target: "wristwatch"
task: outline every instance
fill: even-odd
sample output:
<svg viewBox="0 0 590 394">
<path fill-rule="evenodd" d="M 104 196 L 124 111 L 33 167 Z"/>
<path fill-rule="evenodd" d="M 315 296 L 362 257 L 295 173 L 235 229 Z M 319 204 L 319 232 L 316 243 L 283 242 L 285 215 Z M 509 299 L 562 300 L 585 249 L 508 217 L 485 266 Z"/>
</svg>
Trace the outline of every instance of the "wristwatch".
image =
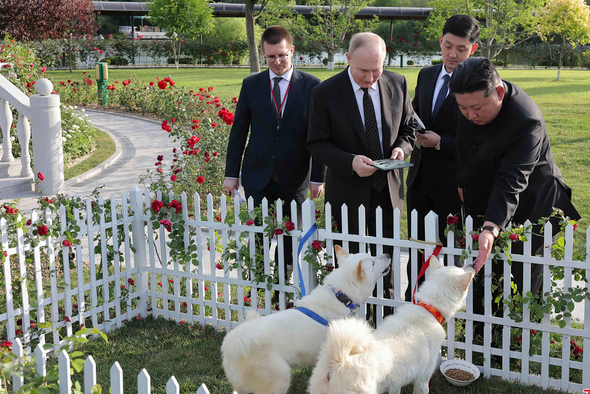
<svg viewBox="0 0 590 394">
<path fill-rule="evenodd" d="M 499 235 L 500 231 L 498 227 L 492 226 L 484 226 L 482 229 L 482 231 L 487 230 L 491 232 L 495 240 L 496 239 L 500 236 Z"/>
<path fill-rule="evenodd" d="M 440 145 L 442 137 L 439 137 L 439 139 L 437 143 L 434 148 L 437 150 L 440 150 L 441 149 L 441 145 Z"/>
</svg>

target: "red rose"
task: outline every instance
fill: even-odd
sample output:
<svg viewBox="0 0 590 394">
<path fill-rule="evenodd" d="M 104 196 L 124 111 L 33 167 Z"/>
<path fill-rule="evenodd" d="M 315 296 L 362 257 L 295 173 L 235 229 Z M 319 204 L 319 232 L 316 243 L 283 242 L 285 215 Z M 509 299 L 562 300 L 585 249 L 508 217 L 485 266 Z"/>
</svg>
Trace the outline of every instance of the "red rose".
<svg viewBox="0 0 590 394">
<path fill-rule="evenodd" d="M 458 216 L 449 215 L 447 218 L 447 225 L 457 224 L 458 222 Z"/>
<path fill-rule="evenodd" d="M 39 172 L 38 171 L 37 176 L 40 181 L 44 181 L 45 178 L 41 172 Z"/>
<path fill-rule="evenodd" d="M 44 236 L 48 234 L 49 232 L 48 228 L 44 225 L 40 225 L 42 226 L 38 226 L 38 234 L 42 236 Z"/>
<path fill-rule="evenodd" d="M 181 211 L 181 203 L 176 200 L 172 200 L 168 205 L 167 207 L 170 208 L 175 208 L 176 210 L 176 214 L 180 213 Z"/>
<path fill-rule="evenodd" d="M 327 267 L 326 268 L 328 272 L 332 272 L 334 268 L 333 265 L 329 264 L 325 266 Z"/>
<path fill-rule="evenodd" d="M 173 182 L 177 180 L 177 179 L 176 175 L 172 175 L 170 178 L 171 181 Z"/>
<path fill-rule="evenodd" d="M 519 238 L 520 237 L 516 234 L 510 234 L 509 239 L 515 241 L 517 241 Z"/>
<path fill-rule="evenodd" d="M 129 278 L 128 281 L 129 284 L 133 286 L 134 284 L 135 286 L 134 280 L 131 278 Z"/>
<path fill-rule="evenodd" d="M 163 90 L 167 88 L 167 82 L 163 80 L 162 80 L 158 82 L 158 87 Z"/>
<path fill-rule="evenodd" d="M 573 229 L 574 231 L 577 230 L 578 226 L 577 223 L 574 223 L 573 225 Z"/>
<path fill-rule="evenodd" d="M 316 250 L 321 250 L 322 246 L 322 245 L 321 241 L 317 240 L 316 240 L 312 242 L 312 247 Z"/>
<path fill-rule="evenodd" d="M 154 200 L 151 205 L 152 210 L 157 213 L 161 211 L 159 210 L 164 206 L 163 202 L 162 202 L 158 200 Z"/>
<path fill-rule="evenodd" d="M 250 219 L 246 221 L 246 225 L 250 226 L 254 225 L 254 220 L 252 219 Z"/>
<path fill-rule="evenodd" d="M 18 328 L 15 332 L 16 335 L 22 335 L 23 332 L 19 329 Z"/>
<path fill-rule="evenodd" d="M 278 236 L 279 235 L 283 234 L 283 230 L 281 229 L 276 229 L 274 232 L 274 234 Z"/>
<path fill-rule="evenodd" d="M 296 228 L 295 227 L 294 223 L 290 220 L 286 222 L 285 226 L 288 231 L 292 231 Z"/>
<path fill-rule="evenodd" d="M 169 220 L 165 219 L 162 219 L 158 222 L 165 227 L 168 232 L 171 232 L 171 224 L 172 224 Z"/>
<path fill-rule="evenodd" d="M 64 318 L 66 322 L 71 322 L 70 318 L 66 316 L 65 318 Z"/>
<path fill-rule="evenodd" d="M 216 264 L 216 268 L 222 270 L 224 268 L 222 264 L 218 263 Z"/>
<path fill-rule="evenodd" d="M 198 176 L 196 179 L 197 183 L 202 184 L 204 181 L 204 177 L 202 176 Z"/>
<path fill-rule="evenodd" d="M 479 239 L 479 235 L 477 234 L 472 234 L 472 238 L 474 241 L 478 241 Z"/>
<path fill-rule="evenodd" d="M 158 155 L 157 158 L 157 159 L 160 163 L 163 159 L 163 155 Z"/>
<path fill-rule="evenodd" d="M 66 240 L 65 239 L 62 243 L 63 246 L 67 247 L 71 247 L 72 245 L 72 243 L 70 241 Z"/>
</svg>

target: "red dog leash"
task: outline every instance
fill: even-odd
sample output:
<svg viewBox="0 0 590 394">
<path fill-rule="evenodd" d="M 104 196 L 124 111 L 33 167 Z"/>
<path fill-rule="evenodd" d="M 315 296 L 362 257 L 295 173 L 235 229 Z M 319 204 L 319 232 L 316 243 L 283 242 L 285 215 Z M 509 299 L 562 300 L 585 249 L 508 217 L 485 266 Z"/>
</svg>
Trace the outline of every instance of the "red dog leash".
<svg viewBox="0 0 590 394">
<path fill-rule="evenodd" d="M 442 249 L 442 245 L 437 245 L 433 253 L 428 259 L 425 263 L 424 260 L 424 253 L 422 256 L 422 267 L 419 274 L 415 284 L 412 296 L 412 300 L 415 305 L 416 303 L 415 299 L 415 295 L 417 288 L 419 279 L 423 276 L 424 276 L 426 270 L 429 266 L 432 256 L 437 257 Z"/>
</svg>

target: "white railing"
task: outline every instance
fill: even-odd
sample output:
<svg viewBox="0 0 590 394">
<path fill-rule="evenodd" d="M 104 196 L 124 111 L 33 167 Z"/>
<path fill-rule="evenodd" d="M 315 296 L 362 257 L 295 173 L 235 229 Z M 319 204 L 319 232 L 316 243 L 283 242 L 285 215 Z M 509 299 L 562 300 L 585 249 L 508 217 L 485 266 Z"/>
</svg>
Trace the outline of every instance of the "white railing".
<svg viewBox="0 0 590 394">
<path fill-rule="evenodd" d="M 0 178 L 8 178 L 10 163 L 14 161 L 10 132 L 13 121 L 11 105 L 18 111 L 17 135 L 21 148 L 21 177 L 33 177 L 29 148 L 29 143 L 31 136 L 29 120 L 31 120 L 33 132 L 33 157 L 36 171 L 42 173 L 46 180 L 38 183 L 37 188 L 47 195 L 54 195 L 64 191 L 64 167 L 63 158 L 60 101 L 59 95 L 52 94 L 53 86 L 49 79 L 42 78 L 35 82 L 34 89 L 38 93 L 29 97 L 2 75 L 0 75 L 0 127 L 2 131 L 2 145 L 3 153 L 0 162 Z"/>
<path fill-rule="evenodd" d="M 122 206 L 109 212 L 103 208 L 108 202 L 87 200 L 84 208 L 67 213 L 63 205 L 57 218 L 63 231 L 75 221 L 82 244 L 67 248 L 50 237 L 35 245 L 25 241 L 22 228 L 16 228 L 16 234 L 8 234 L 7 221 L 0 219 L 1 247 L 14 262 L 3 266 L 6 307 L 0 313 L 0 329 L 3 322 L 9 340 L 20 337 L 26 346 L 52 341 L 58 352 L 59 335 L 29 330 L 33 315 L 37 322 L 51 321 L 54 329 L 62 329 L 68 337 L 79 324 L 108 331 L 137 315 L 144 317 L 149 313 L 179 322 L 209 324 L 229 330 L 243 321 L 245 309 L 256 308 L 262 314 L 273 313 L 269 288 L 263 283 L 257 284 L 243 278 L 242 267 L 230 271 L 220 252 L 243 233 L 250 257 L 254 257 L 255 234 L 262 234 L 265 227 L 242 223 L 238 215 L 241 207 L 239 200 L 229 201 L 222 195 L 215 209 L 213 197 L 209 195 L 202 211 L 200 197 L 195 194 L 189 213 L 189 199 L 184 193 L 181 197 L 184 233 L 182 249 L 195 254 L 197 261 L 178 262 L 169 258 L 169 232 L 162 226 L 154 230 L 150 197 L 136 187 L 129 194 L 122 193 Z M 523 307 L 523 321 L 518 322 L 505 315 L 501 317 L 491 316 L 492 290 L 492 263 L 484 265 L 485 285 L 485 315 L 472 314 L 474 301 L 470 289 L 465 310 L 455 317 L 466 326 L 464 338 L 450 335 L 445 345 L 449 359 L 460 356 L 477 364 L 485 377 L 497 376 L 564 390 L 580 390 L 590 387 L 590 351 L 584 352 L 581 360 L 573 356 L 569 346 L 570 338 L 583 338 L 583 347 L 590 350 L 590 302 L 578 303 L 575 308 L 583 308 L 582 321 L 575 324 L 566 316 L 563 329 L 551 321 L 551 315 L 547 313 L 541 322 L 531 321 L 528 304 Z M 361 249 L 375 243 L 380 254 L 385 246 L 393 247 L 394 299 L 370 298 L 368 303 L 376 305 L 378 323 L 382 318 L 383 306 L 399 307 L 407 303 L 402 298 L 402 255 L 410 254 L 415 276 L 418 248 L 430 253 L 434 246 L 400 238 L 400 211 L 394 211 L 394 237 L 388 238 L 333 232 L 329 222 L 308 240 L 306 247 L 316 240 L 325 241 L 328 251 L 338 239 L 347 249 L 349 242 L 361 242 Z M 529 242 L 525 243 L 523 255 L 512 254 L 512 261 L 523 262 L 525 277 L 530 276 L 531 264 L 542 264 L 544 273 L 543 293 L 552 291 L 550 266 L 564 266 L 563 288 L 567 291 L 573 284 L 573 269 L 581 269 L 585 280 L 590 279 L 589 261 L 573 261 L 573 228 L 569 224 L 565 232 L 565 258 L 559 261 L 552 258 L 548 247 L 544 257 L 531 256 Z M 285 309 L 286 294 L 298 297 L 298 270 L 294 267 L 293 284 L 285 283 L 281 253 L 279 253 L 279 282 L 271 288 L 280 292 L 279 309 Z M 315 205 L 309 200 L 302 205 L 303 230 L 309 229 L 315 221 Z M 437 217 L 432 213 L 425 218 L 426 241 L 436 241 Z M 271 274 L 271 241 L 263 236 L 264 274 Z M 440 256 L 448 264 L 453 264 L 456 257 L 464 253 L 463 249 L 444 247 Z M 315 274 L 303 260 L 300 268 L 308 289 L 315 286 Z M 503 288 L 506 301 L 510 294 L 510 265 L 505 258 Z M 474 325 L 478 322 L 484 322 L 483 344 L 473 342 Z M 492 345 L 492 325 L 503 326 L 501 345 Z M 522 329 L 520 349 L 512 347 L 510 329 Z M 302 230 L 293 230 L 291 241 L 295 255 Z M 560 337 L 563 347 L 556 351 L 551 345 L 552 336 Z M 551 244 L 551 224 L 547 223 L 545 229 L 546 246 Z M 276 246 L 281 252 L 288 239 L 279 234 Z M 454 334 L 457 322 L 449 320 L 446 331 Z M 540 347 L 530 336 L 534 329 L 541 337 Z M 263 216 L 269 216 L 269 205 L 265 200 L 262 205 Z M 362 206 L 358 212 L 360 224 L 365 221 L 365 212 Z M 35 277 L 35 289 L 27 284 L 27 275 Z M 249 286 L 260 291 L 251 291 L 251 299 L 243 299 Z M 17 336 L 15 322 L 22 319 L 22 331 Z M 586 231 L 586 252 L 590 250 L 590 232 Z M 343 229 L 347 229 L 346 207 L 343 207 Z M 225 224 L 225 218 L 231 214 L 236 224 Z M 39 222 L 39 215 L 32 213 L 32 226 Z M 376 294 L 383 294 L 383 282 L 379 281 Z M 448 245 L 454 245 L 454 234 L 449 232 Z M 472 219 L 466 221 L 467 235 L 472 228 Z M 277 218 L 282 218 L 282 206 L 277 204 Z M 118 206 L 113 194 L 109 200 L 112 207 Z M 502 359 L 501 366 L 491 363 L 498 356 Z M 331 207 L 326 205 L 326 217 L 331 217 Z M 466 240 L 467 248 L 473 245 L 469 235 Z M 235 208 L 233 213 L 227 209 L 228 202 Z M 293 221 L 298 229 L 297 215 L 293 214 Z M 531 289 L 525 280 L 524 293 Z M 48 269 L 49 279 L 44 278 L 43 272 Z M 470 254 L 469 261 L 477 255 L 476 251 Z M 410 219 L 417 224 L 415 212 Z M 519 368 L 510 365 L 516 359 Z M 215 266 L 222 263 L 224 270 Z M 254 208 L 250 200 L 247 207 Z"/>
</svg>

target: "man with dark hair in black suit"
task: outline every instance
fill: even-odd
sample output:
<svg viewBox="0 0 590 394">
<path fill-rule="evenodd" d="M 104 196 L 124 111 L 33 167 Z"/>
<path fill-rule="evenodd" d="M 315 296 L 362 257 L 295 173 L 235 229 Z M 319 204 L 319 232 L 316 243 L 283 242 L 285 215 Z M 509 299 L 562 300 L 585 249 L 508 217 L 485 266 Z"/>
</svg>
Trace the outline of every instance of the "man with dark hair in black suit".
<svg viewBox="0 0 590 394">
<path fill-rule="evenodd" d="M 239 186 L 238 180 L 241 166 L 242 183 L 247 197 L 252 197 L 257 207 L 265 197 L 271 205 L 278 199 L 282 199 L 284 215 L 291 217 L 291 201 L 297 201 L 299 224 L 301 224 L 301 205 L 306 198 L 308 187 L 313 199 L 322 195 L 325 167 L 312 159 L 306 146 L 309 109 L 312 89 L 321 82 L 318 78 L 298 70 L 293 66 L 291 60 L 295 49 L 289 32 L 281 26 L 271 26 L 263 32 L 261 39 L 261 50 L 270 69 L 244 79 L 236 109 L 234 123 L 231 130 L 228 146 L 224 185 L 228 193 L 234 196 L 234 192 Z M 285 274 L 292 269 L 292 243 L 290 239 L 284 239 Z"/>
<path fill-rule="evenodd" d="M 532 238 L 532 255 L 542 254 L 544 245 L 540 227 L 536 224 L 540 218 L 549 216 L 555 207 L 560 209 L 571 219 L 577 220 L 581 217 L 571 202 L 571 189 L 565 185 L 562 175 L 553 160 L 548 136 L 543 115 L 535 103 L 521 88 L 510 82 L 501 80 L 490 60 L 483 58 L 471 58 L 458 65 L 449 83 L 449 89 L 454 93 L 461 113 L 458 123 L 456 142 L 459 171 L 459 192 L 467 214 L 473 218 L 474 228 L 483 230 L 479 236 L 479 253 L 473 265 L 477 273 L 486 263 L 499 232 L 505 229 L 509 223 L 522 224 L 528 219 L 534 224 Z M 531 291 L 535 296 L 542 288 L 542 265 L 532 264 L 531 272 Z M 474 313 L 483 313 L 483 277 L 474 283 Z M 523 282 L 523 263 L 513 262 L 511 270 L 513 281 L 519 288 Z M 502 274 L 503 264 L 495 264 L 492 269 L 498 279 Z M 521 253 L 522 243 L 515 242 L 512 249 L 517 253 Z M 554 221 L 554 236 L 561 227 Z"/>
<path fill-rule="evenodd" d="M 439 38 L 443 64 L 424 68 L 420 71 L 412 103 L 414 111 L 424 123 L 426 130 L 416 133 L 417 141 L 410 160 L 415 165 L 409 168 L 407 184 L 407 213 L 408 235 L 412 236 L 411 212 L 416 209 L 418 221 L 417 239 L 424 240 L 424 218 L 432 210 L 438 215 L 440 241 L 445 243 L 444 231 L 446 226 L 446 217 L 450 214 L 456 214 L 460 212 L 461 202 L 457 191 L 455 141 L 458 111 L 454 94 L 448 92 L 448 83 L 456 66 L 472 55 L 478 48 L 477 42 L 480 30 L 477 20 L 470 15 L 454 15 L 445 22 L 442 34 Z M 407 266 L 408 284 L 404 300 L 411 300 L 411 295 L 416 279 L 411 274 L 411 259 Z M 417 273 L 421 270 L 422 253 L 418 252 Z"/>
<path fill-rule="evenodd" d="M 331 203 L 333 215 L 338 224 L 338 230 L 342 230 L 341 206 L 346 203 L 348 210 L 348 234 L 377 234 L 376 207 L 382 207 L 382 235 L 386 238 L 393 238 L 393 208 L 403 209 L 403 170 L 382 171 L 373 166 L 373 159 L 405 159 L 411 152 L 415 137 L 413 114 L 405 77 L 395 73 L 382 70 L 386 49 L 382 38 L 372 33 L 359 33 L 352 37 L 347 55 L 349 66 L 346 70 L 326 80 L 314 89 L 311 103 L 308 142 L 308 147 L 314 158 L 327 166 L 326 187 L 326 202 Z M 366 228 L 360 228 L 358 209 L 361 204 L 366 208 Z M 392 299 L 391 272 L 385 278 L 385 296 Z M 359 252 L 359 242 L 350 242 L 349 252 Z M 393 248 L 384 246 L 384 252 L 392 254 Z M 371 252 L 376 254 L 375 245 L 371 245 Z M 385 314 L 391 313 L 390 309 L 385 309 Z"/>
</svg>

